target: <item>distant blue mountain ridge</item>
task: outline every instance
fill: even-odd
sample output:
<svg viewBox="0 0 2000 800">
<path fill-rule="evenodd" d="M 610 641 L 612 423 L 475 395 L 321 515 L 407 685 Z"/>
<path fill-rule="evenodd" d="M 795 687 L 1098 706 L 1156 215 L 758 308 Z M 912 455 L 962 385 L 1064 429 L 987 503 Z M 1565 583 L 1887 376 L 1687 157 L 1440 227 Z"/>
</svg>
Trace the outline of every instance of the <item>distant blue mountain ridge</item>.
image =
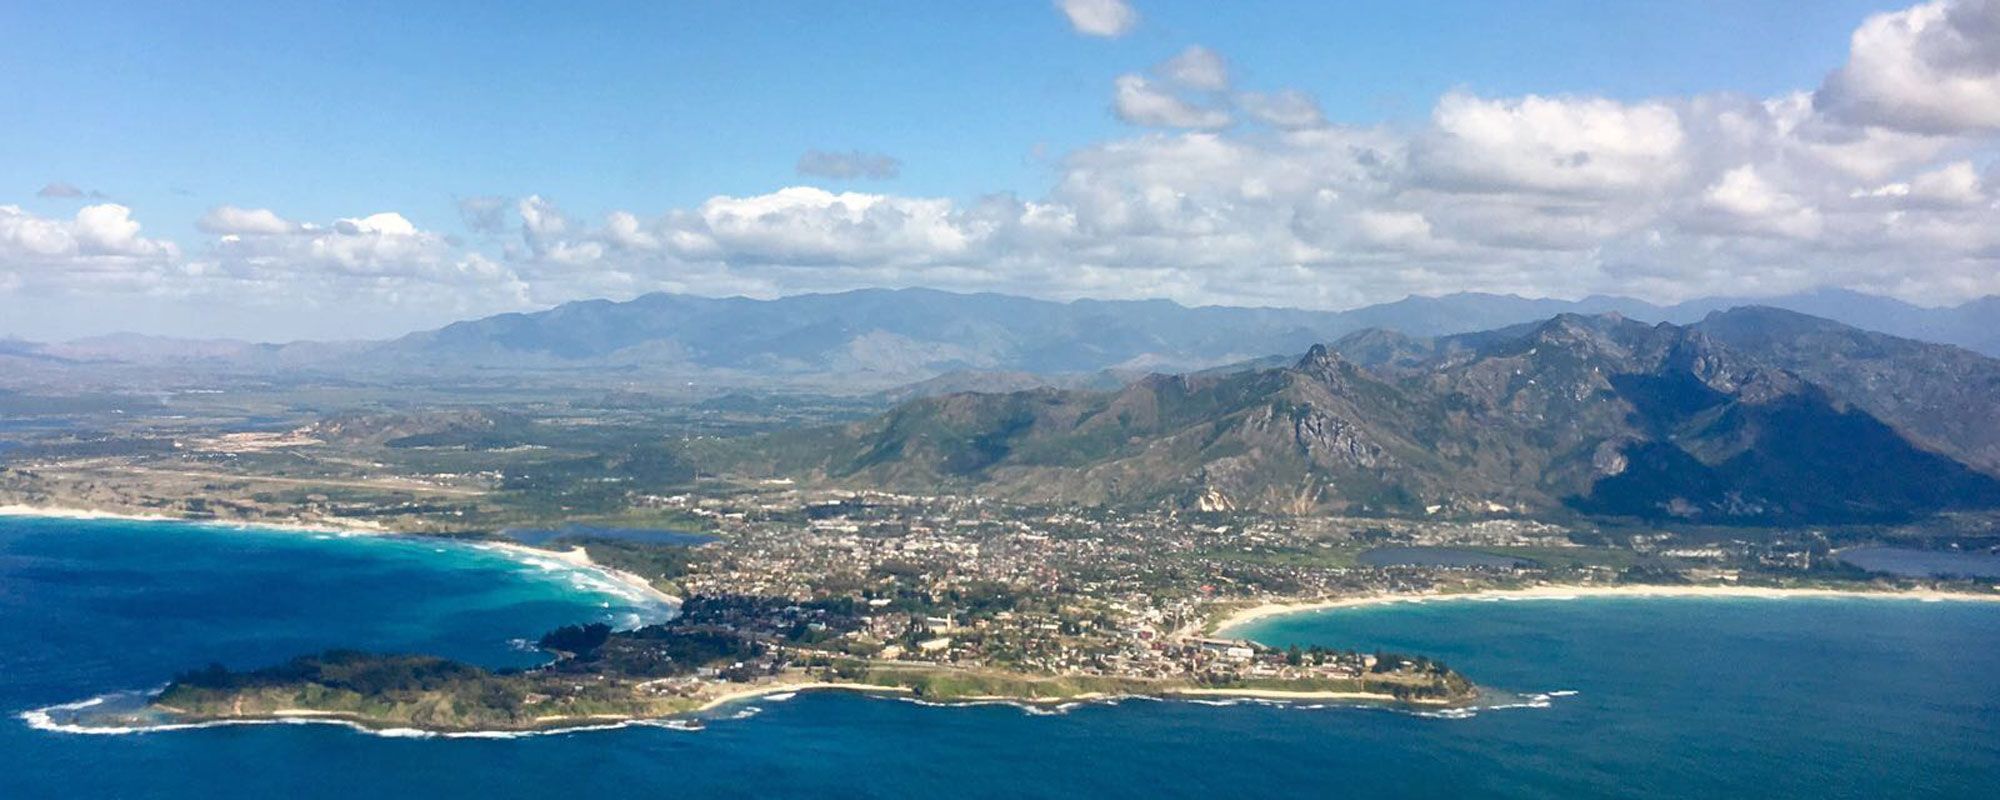
<svg viewBox="0 0 2000 800">
<path fill-rule="evenodd" d="M 1625 297 L 1601 296 L 1564 300 L 1472 293 L 1420 297 L 1344 311 L 1182 305 L 1166 300 L 1057 302 L 989 293 L 965 294 L 926 289 L 868 289 L 763 300 L 656 293 L 626 301 L 580 300 L 539 312 L 502 314 L 457 323 L 383 342 L 262 344 L 177 340 L 121 335 L 50 345 L 11 342 L 0 356 L 54 362 L 207 363 L 275 370 L 450 373 L 456 370 L 689 375 L 713 384 L 785 379 L 884 388 L 960 372 L 1053 374 L 1174 372 L 1196 370 L 1281 354 L 1293 355 L 1372 327 L 1425 338 L 1494 329 L 1570 313 L 1616 313 L 1638 321 L 1687 324 L 1732 307 L 1758 305 L 1782 308 L 1884 333 L 2000 356 L 2000 295 L 1940 309 L 1920 307 L 1893 299 L 1837 289 L 1766 298 L 1705 298 L 1665 306 Z"/>
</svg>

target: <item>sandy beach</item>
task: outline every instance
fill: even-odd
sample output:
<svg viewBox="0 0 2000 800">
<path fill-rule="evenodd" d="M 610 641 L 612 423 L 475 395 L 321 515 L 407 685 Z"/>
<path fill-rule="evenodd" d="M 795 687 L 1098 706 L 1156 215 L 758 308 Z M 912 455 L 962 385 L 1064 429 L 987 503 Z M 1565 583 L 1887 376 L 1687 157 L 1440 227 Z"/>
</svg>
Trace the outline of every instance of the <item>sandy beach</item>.
<svg viewBox="0 0 2000 800">
<path fill-rule="evenodd" d="M 351 535 L 381 535 L 395 533 L 380 527 L 358 522 L 340 524 L 326 523 L 257 521 L 214 519 L 195 519 L 156 514 L 138 514 L 87 509 L 7 504 L 0 506 L 0 517 L 34 517 L 83 520 L 114 520 L 164 522 L 264 529 L 294 532 Z"/>
<path fill-rule="evenodd" d="M 719 695 L 705 701 L 697 710 L 706 711 L 732 703 L 775 695 L 800 692 L 832 690 L 879 694 L 909 694 L 911 690 L 906 688 L 857 683 L 829 682 L 794 682 L 759 685 Z"/>
<path fill-rule="evenodd" d="M 1273 601 L 1237 610 L 1224 617 L 1214 629 L 1219 636 L 1256 622 L 1273 617 L 1298 613 L 1399 603 L 1482 601 L 1560 600 L 1591 598 L 1742 598 L 1781 599 L 1814 598 L 1852 598 L 1944 602 L 2000 602 L 2000 593 L 1986 594 L 1930 590 L 1890 591 L 1714 585 L 1696 586 L 1614 586 L 1553 585 L 1519 589 L 1412 595 L 1382 594 L 1329 599 L 1320 601 Z"/>
<path fill-rule="evenodd" d="M 678 608 L 682 599 L 663 591 L 654 586 L 651 581 L 637 574 L 600 564 L 590 558 L 586 549 L 581 546 L 562 551 L 543 549 L 517 543 L 487 540 L 472 542 L 473 546 L 489 548 L 524 558 L 543 558 L 552 559 L 579 569 L 590 571 L 602 575 L 620 586 L 642 595 L 648 599 Z"/>
</svg>

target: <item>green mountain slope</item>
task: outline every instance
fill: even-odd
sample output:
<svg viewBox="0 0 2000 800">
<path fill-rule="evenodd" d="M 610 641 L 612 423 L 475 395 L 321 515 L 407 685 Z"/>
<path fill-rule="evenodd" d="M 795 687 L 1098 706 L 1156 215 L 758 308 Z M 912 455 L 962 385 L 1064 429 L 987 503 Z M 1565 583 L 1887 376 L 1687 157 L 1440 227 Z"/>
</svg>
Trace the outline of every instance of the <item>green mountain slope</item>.
<svg viewBox="0 0 2000 800">
<path fill-rule="evenodd" d="M 2000 482 L 1920 445 L 1860 407 L 1790 372 L 1725 346 L 1700 328 L 1636 323 L 1616 316 L 1564 315 L 1540 323 L 1437 341 L 1379 334 L 1341 342 L 1374 368 L 1318 345 L 1291 367 L 1191 376 L 1152 376 L 1109 394 L 1048 389 L 998 394 L 965 393 L 915 400 L 866 423 L 757 439 L 733 457 L 741 470 L 906 491 L 968 491 L 1033 501 L 1251 509 L 1291 513 L 1554 513 L 1569 509 L 1613 515 L 1729 522 L 1827 521 L 1895 518 L 1959 507 L 2000 505 Z"/>
</svg>

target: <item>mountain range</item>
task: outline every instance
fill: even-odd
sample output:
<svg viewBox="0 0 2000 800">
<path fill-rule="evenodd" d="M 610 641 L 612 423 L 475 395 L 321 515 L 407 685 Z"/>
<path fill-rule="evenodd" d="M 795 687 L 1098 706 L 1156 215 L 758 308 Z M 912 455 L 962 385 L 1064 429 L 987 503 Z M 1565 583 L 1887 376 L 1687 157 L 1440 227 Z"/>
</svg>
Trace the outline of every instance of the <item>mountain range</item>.
<svg viewBox="0 0 2000 800">
<path fill-rule="evenodd" d="M 1955 347 L 1907 340 L 1778 309 L 1751 307 L 1710 314 L 1695 325 L 1647 324 L 1615 314 L 1569 315 L 1483 332 L 1429 338 L 1371 328 L 1313 348 L 1290 366 L 1146 377 L 1110 393 L 1042 388 L 1002 393 L 958 393 L 909 401 L 870 421 L 737 442 L 719 461 L 746 473 L 922 492 L 961 490 L 1038 502 L 1154 505 L 1292 513 L 1535 514 L 1566 512 L 1731 524 L 1872 521 L 2000 503 L 2000 464 L 1992 431 L 2000 428 L 2000 362 Z"/>
<path fill-rule="evenodd" d="M 126 334 L 52 344 L 0 341 L 0 362 L 22 370 L 83 370 L 100 367 L 156 368 L 177 376 L 222 373 L 333 375 L 343 379 L 458 380 L 477 375 L 587 384 L 692 383 L 713 387 L 778 386 L 845 391 L 885 391 L 958 373 L 930 387 L 903 389 L 897 398 L 966 386 L 1041 383 L 1068 387 L 1104 385 L 1152 372 L 1185 372 L 1287 353 L 1373 327 L 1428 338 L 1493 329 L 1569 313 L 1617 313 L 1632 319 L 1687 324 L 1747 301 L 1714 297 L 1665 307 L 1627 298 L 1597 296 L 1574 301 L 1478 294 L 1419 297 L 1347 311 L 1184 306 L 1167 301 L 1047 301 L 992 294 L 958 294 L 924 289 L 868 290 L 762 300 L 651 293 L 623 303 L 601 300 L 568 303 L 542 312 L 495 315 L 381 342 L 258 344 L 228 340 L 175 340 Z M 2000 297 L 1949 308 L 1923 308 L 1881 297 L 1831 290 L 1756 301 L 1881 332 L 2000 356 Z"/>
</svg>

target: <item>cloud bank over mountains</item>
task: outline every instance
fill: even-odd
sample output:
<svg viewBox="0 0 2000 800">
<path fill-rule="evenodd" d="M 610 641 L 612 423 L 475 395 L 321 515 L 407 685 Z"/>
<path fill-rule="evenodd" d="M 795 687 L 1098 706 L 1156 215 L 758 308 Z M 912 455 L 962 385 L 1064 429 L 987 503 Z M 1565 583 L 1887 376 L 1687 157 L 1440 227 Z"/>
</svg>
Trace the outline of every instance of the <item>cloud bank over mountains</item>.
<svg viewBox="0 0 2000 800">
<path fill-rule="evenodd" d="M 1835 286 L 1937 304 L 2000 292 L 2000 167 L 2000 0 L 1942 0 L 1867 19 L 1854 32 L 1847 57 L 1818 86 L 1772 97 L 1711 94 L 1632 101 L 1573 95 L 1490 97 L 1457 90 L 1436 99 L 1426 120 L 1414 125 L 1332 124 L 1310 94 L 1285 87 L 1241 87 L 1225 54 L 1194 44 L 1159 65 L 1138 65 L 1106 86 L 1108 111 L 1132 130 L 1060 156 L 1045 195 L 942 198 L 793 186 L 751 196 L 715 196 L 689 208 L 619 210 L 595 219 L 572 218 L 554 198 L 476 196 L 459 200 L 466 234 L 420 229 L 396 211 L 359 210 L 354 218 L 296 220 L 275 209 L 216 206 L 195 224 L 208 239 L 182 243 L 147 236 L 131 208 L 95 199 L 64 217 L 0 205 L 0 290 L 17 297 L 129 292 L 157 296 L 229 296 L 233 302 L 422 309 L 441 318 L 657 290 L 764 296 L 875 285 L 988 290 L 1048 297 L 1169 298 L 1188 303 L 1343 308 L 1405 296 L 1470 290 L 1570 297 L 1605 291 L 1667 302 L 1703 295 L 1761 295 Z M 895 178 L 906 166 L 886 154 L 810 151 L 797 163 L 801 177 L 834 181 Z M 1062 0 L 1057 7 L 1079 34 L 1114 38 L 1133 30 L 1140 17 L 1122 1 Z"/>
</svg>

